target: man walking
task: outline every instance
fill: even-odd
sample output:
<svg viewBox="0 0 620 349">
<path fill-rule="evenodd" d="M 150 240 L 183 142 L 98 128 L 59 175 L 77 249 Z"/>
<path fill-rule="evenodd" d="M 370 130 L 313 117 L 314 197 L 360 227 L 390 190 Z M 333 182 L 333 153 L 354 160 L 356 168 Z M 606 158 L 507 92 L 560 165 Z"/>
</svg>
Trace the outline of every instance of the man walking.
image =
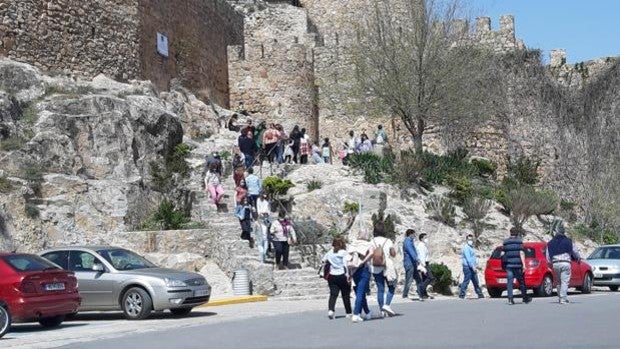
<svg viewBox="0 0 620 349">
<path fill-rule="evenodd" d="M 405 277 L 405 281 L 403 291 L 403 298 L 408 298 L 409 289 L 414 279 L 417 287 L 419 289 L 421 282 L 418 272 L 417 268 L 418 262 L 418 255 L 416 249 L 414 245 L 415 235 L 415 229 L 408 229 L 405 234 L 407 234 L 403 243 L 403 258 L 404 268 L 406 272 Z"/>
<path fill-rule="evenodd" d="M 256 175 L 255 175 L 252 167 L 247 169 L 248 175 L 245 179 L 246 184 L 248 192 L 248 201 L 251 206 L 256 210 L 256 202 L 262 190 L 262 182 L 260 178 Z"/>
<path fill-rule="evenodd" d="M 474 241 L 474 237 L 470 233 L 467 237 L 466 244 L 463 245 L 461 253 L 461 259 L 464 277 L 463 281 L 460 288 L 459 297 L 460 299 L 464 299 L 470 280 L 472 281 L 475 291 L 479 298 L 485 298 L 479 285 L 478 273 L 476 268 L 477 266 L 477 260 L 474 248 L 473 249 Z"/>
<path fill-rule="evenodd" d="M 555 229 L 556 235 L 548 242 L 546 254 L 548 262 L 552 264 L 556 275 L 559 279 L 558 287 L 557 291 L 560 304 L 568 304 L 567 291 L 571 275 L 571 260 L 573 259 L 578 261 L 582 258 L 575 249 L 572 240 L 565 235 L 565 230 L 564 226 L 561 222 Z"/>
<path fill-rule="evenodd" d="M 419 236 L 419 242 L 417 248 L 419 263 L 420 263 L 418 268 L 422 282 L 419 288 L 420 298 L 421 301 L 428 299 L 433 299 L 428 294 L 427 289 L 428 287 L 434 279 L 430 266 L 430 256 L 429 251 L 427 245 L 427 234 L 422 232 Z"/>
<path fill-rule="evenodd" d="M 510 229 L 510 237 L 503 242 L 503 248 L 507 275 L 507 281 L 508 305 L 514 305 L 513 296 L 513 284 L 515 277 L 519 283 L 519 286 L 524 303 L 530 303 L 532 299 L 527 294 L 523 273 L 524 259 L 524 250 L 522 241 L 520 237 L 521 233 L 521 229 L 514 227 Z"/>
</svg>

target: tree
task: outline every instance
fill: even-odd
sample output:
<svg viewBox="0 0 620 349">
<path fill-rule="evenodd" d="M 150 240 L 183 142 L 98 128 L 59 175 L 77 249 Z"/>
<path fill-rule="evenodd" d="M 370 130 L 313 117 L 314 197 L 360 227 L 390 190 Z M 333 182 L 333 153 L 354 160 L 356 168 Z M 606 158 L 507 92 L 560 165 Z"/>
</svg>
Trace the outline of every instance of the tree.
<svg viewBox="0 0 620 349">
<path fill-rule="evenodd" d="M 492 203 L 491 201 L 483 198 L 477 197 L 469 197 L 465 202 L 463 207 L 463 211 L 466 216 L 466 220 L 471 223 L 474 234 L 476 248 L 478 245 L 479 241 L 478 241 L 484 229 L 484 224 L 483 220 L 487 215 Z"/>
<path fill-rule="evenodd" d="M 412 134 L 417 154 L 422 152 L 422 137 L 429 124 L 434 123 L 447 125 L 472 120 L 479 120 L 488 108 L 493 107 L 491 95 L 500 89 L 491 89 L 489 81 L 500 81 L 493 78 L 495 61 L 490 51 L 479 45 L 471 45 L 467 22 L 457 19 L 462 9 L 461 0 L 378 0 L 368 16 L 358 28 L 358 37 L 351 49 L 351 60 L 355 68 L 356 90 L 365 104 L 378 104 L 394 116 L 399 117 L 406 128 Z"/>
</svg>

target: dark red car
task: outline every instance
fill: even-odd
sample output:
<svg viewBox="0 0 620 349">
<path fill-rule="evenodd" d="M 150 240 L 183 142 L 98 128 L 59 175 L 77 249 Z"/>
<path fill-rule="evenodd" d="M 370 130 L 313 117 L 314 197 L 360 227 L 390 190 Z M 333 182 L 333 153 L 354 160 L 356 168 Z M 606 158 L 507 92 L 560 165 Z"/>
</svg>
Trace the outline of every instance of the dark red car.
<svg viewBox="0 0 620 349">
<path fill-rule="evenodd" d="M 553 295 L 553 289 L 557 284 L 557 278 L 553 270 L 551 265 L 547 263 L 546 256 L 546 248 L 547 244 L 544 242 L 524 242 L 525 264 L 524 277 L 527 288 L 533 290 L 536 295 L 547 297 Z M 501 257 L 504 249 L 500 246 L 495 249 L 487 263 L 485 271 L 485 279 L 488 293 L 492 298 L 500 297 L 507 286 L 506 271 L 502 270 L 501 261 Z M 574 287 L 580 290 L 584 293 L 590 293 L 592 287 L 593 273 L 589 264 L 583 261 L 573 261 L 571 264 L 571 276 L 569 287 Z M 518 289 L 518 283 L 515 278 L 514 285 L 515 289 Z"/>
<path fill-rule="evenodd" d="M 22 322 L 37 321 L 44 327 L 54 327 L 60 325 L 64 319 L 66 315 L 76 313 L 81 302 L 78 287 L 77 280 L 72 272 L 66 271 L 54 264 L 36 255 L 19 253 L 0 253 L 0 298 L 4 303 L 13 322 Z"/>
</svg>

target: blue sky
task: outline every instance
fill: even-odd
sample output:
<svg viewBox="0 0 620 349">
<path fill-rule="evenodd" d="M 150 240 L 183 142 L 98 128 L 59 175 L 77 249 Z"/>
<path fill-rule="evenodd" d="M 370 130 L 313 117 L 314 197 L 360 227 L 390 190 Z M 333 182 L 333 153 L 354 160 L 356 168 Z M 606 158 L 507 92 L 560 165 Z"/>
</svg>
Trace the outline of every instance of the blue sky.
<svg viewBox="0 0 620 349">
<path fill-rule="evenodd" d="M 511 14 L 515 16 L 515 25 L 517 37 L 522 39 L 528 48 L 539 48 L 543 50 L 544 60 L 548 61 L 549 49 L 564 48 L 567 52 L 567 62 L 574 63 L 609 56 L 620 56 L 620 0 L 468 0 L 475 14 L 482 14 L 491 18 L 493 30 L 497 29 L 499 25 L 499 16 L 505 14 Z"/>
</svg>

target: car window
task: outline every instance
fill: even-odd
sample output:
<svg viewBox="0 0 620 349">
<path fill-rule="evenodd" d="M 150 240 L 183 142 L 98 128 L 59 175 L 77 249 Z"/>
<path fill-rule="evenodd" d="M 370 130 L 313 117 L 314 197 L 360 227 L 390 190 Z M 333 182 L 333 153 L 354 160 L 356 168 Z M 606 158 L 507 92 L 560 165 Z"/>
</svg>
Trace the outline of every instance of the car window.
<svg viewBox="0 0 620 349">
<path fill-rule="evenodd" d="M 599 247 L 587 258 L 591 259 L 620 259 L 620 247 Z"/>
<path fill-rule="evenodd" d="M 498 259 L 502 256 L 503 252 L 503 248 L 501 247 L 497 247 L 492 253 L 490 258 L 493 259 Z M 535 248 L 525 247 L 524 250 L 525 254 L 525 258 L 535 258 Z"/>
<path fill-rule="evenodd" d="M 14 254 L 16 255 L 11 255 L 0 257 L 1 258 L 16 271 L 40 271 L 54 269 L 62 269 L 58 266 L 49 261 L 41 257 L 35 255 L 19 254 Z"/>
<path fill-rule="evenodd" d="M 79 251 L 71 251 L 69 255 L 69 270 L 74 271 L 92 271 L 93 266 L 97 260 L 95 256 L 89 252 Z"/>
<path fill-rule="evenodd" d="M 64 269 L 68 270 L 68 251 L 53 251 L 55 252 L 50 252 L 43 255 L 41 256 L 44 258 L 58 265 Z"/>
<path fill-rule="evenodd" d="M 97 253 L 102 257 L 108 261 L 115 269 L 120 270 L 130 270 L 148 268 L 152 268 L 156 267 L 155 265 L 141 256 L 137 254 L 127 250 L 121 249 L 108 249 L 104 250 L 98 250 Z"/>
</svg>

